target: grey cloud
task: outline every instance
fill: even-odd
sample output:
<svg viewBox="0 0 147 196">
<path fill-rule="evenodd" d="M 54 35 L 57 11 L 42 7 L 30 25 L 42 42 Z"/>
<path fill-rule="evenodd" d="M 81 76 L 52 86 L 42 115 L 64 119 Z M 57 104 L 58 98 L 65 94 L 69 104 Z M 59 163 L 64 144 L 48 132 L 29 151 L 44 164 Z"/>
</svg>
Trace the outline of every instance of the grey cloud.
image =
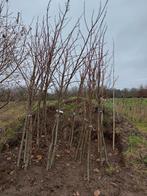
<svg viewBox="0 0 147 196">
<path fill-rule="evenodd" d="M 111 50 L 112 48 L 112 37 L 115 42 L 115 53 L 116 71 L 116 75 L 119 75 L 119 79 L 117 82 L 117 87 L 121 87 L 120 88 L 137 86 L 142 83 L 147 84 L 147 31 L 147 0 L 109 0 L 107 20 L 108 28 L 108 45 Z M 45 10 L 48 0 L 27 0 L 23 1 L 17 0 L 11 0 L 11 7 L 14 12 L 21 10 L 24 18 L 27 23 L 30 23 L 33 17 L 38 15 L 42 15 Z M 82 13 L 84 0 L 71 0 L 71 11 L 70 15 L 75 21 Z M 94 8 L 96 13 L 98 11 L 99 1 L 97 0 L 85 0 L 86 3 L 87 19 Z M 59 4 L 63 6 L 65 1 L 61 0 L 53 0 L 52 4 L 53 6 L 52 10 L 51 15 L 56 12 Z"/>
</svg>

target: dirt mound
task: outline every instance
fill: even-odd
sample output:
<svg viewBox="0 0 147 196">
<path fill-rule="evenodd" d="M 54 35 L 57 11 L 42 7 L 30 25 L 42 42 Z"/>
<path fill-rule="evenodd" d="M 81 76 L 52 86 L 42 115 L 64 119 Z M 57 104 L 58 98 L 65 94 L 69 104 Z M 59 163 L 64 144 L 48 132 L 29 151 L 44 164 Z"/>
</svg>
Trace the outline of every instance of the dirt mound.
<svg viewBox="0 0 147 196">
<path fill-rule="evenodd" d="M 13 148 L 8 148 L 7 150 L 0 154 L 0 195 L 5 196 L 5 195 L 10 196 L 61 196 L 92 196 L 95 190 L 100 190 L 102 196 L 143 196 L 147 194 L 146 190 L 147 182 L 145 175 L 139 175 L 127 164 L 123 154 L 128 146 L 128 135 L 135 132 L 138 134 L 137 130 L 125 119 L 121 117 L 118 117 L 116 123 L 117 128 L 116 141 L 116 150 L 112 152 L 112 127 L 110 114 L 105 113 L 105 128 L 104 132 L 110 165 L 106 166 L 105 162 L 101 165 L 97 155 L 97 139 L 94 131 L 92 135 L 92 139 L 90 161 L 91 161 L 90 168 L 90 182 L 87 182 L 85 174 L 86 174 L 86 158 L 82 162 L 78 161 L 75 161 L 75 157 L 76 143 L 79 137 L 78 133 L 81 123 L 80 118 L 76 119 L 74 137 L 74 144 L 72 148 L 69 148 L 69 145 L 66 140 L 71 127 L 70 125 L 71 119 L 69 118 L 63 117 L 61 123 L 56 156 L 53 168 L 46 172 L 47 153 L 48 147 L 44 135 L 41 136 L 40 149 L 35 149 L 35 141 L 33 141 L 33 145 L 32 166 L 26 171 L 23 169 L 16 169 L 16 163 L 18 152 L 18 145 Z M 48 131 L 50 132 L 52 127 L 55 113 L 55 108 L 48 108 L 47 112 L 48 114 Z"/>
</svg>

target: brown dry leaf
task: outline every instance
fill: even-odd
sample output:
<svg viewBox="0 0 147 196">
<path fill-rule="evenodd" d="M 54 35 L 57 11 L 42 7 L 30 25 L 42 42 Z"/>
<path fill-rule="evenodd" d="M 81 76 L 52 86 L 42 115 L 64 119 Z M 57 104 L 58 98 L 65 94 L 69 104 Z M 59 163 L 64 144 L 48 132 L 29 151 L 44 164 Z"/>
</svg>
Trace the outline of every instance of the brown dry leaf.
<svg viewBox="0 0 147 196">
<path fill-rule="evenodd" d="M 96 167 L 93 171 L 97 173 L 99 173 L 99 169 L 97 168 Z"/>
<path fill-rule="evenodd" d="M 76 195 L 76 196 L 80 196 L 79 192 L 77 190 Z"/>
<path fill-rule="evenodd" d="M 11 159 L 11 157 L 7 157 L 7 160 L 10 161 Z"/>
<path fill-rule="evenodd" d="M 8 174 L 13 175 L 15 171 L 13 170 Z"/>
<path fill-rule="evenodd" d="M 42 155 L 38 155 L 36 156 L 37 160 L 42 160 Z"/>
<path fill-rule="evenodd" d="M 79 192 L 77 191 L 72 195 L 75 196 L 80 196 Z"/>
<path fill-rule="evenodd" d="M 94 191 L 94 196 L 100 196 L 100 192 L 101 191 L 98 190 Z"/>
<path fill-rule="evenodd" d="M 68 154 L 70 154 L 70 150 L 65 149 L 67 150 L 64 151 Z"/>
</svg>

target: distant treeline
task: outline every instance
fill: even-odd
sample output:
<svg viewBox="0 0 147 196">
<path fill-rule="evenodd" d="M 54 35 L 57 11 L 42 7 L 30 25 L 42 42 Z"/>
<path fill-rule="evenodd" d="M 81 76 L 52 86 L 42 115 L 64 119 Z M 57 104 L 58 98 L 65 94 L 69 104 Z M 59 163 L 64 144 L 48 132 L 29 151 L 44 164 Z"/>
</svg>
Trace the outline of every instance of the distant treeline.
<svg viewBox="0 0 147 196">
<path fill-rule="evenodd" d="M 120 89 L 115 89 L 115 97 L 118 98 L 125 98 L 123 97 L 128 98 L 147 98 L 147 86 L 140 86 L 139 88 L 135 88 L 127 89 L 128 88 Z M 105 87 L 103 90 L 104 92 L 104 97 L 107 98 L 112 98 L 113 96 L 113 89 L 110 89 L 109 87 L 109 89 Z M 71 88 L 68 92 L 68 96 L 76 96 L 77 94 L 78 89 L 75 87 Z M 85 87 L 85 91 L 86 93 L 86 89 Z"/>
<path fill-rule="evenodd" d="M 25 101 L 27 98 L 27 89 L 24 87 L 18 87 L 10 89 L 0 88 L 0 101 L 5 101 L 9 99 L 9 101 Z M 147 87 L 145 86 L 140 86 L 139 88 L 135 88 L 127 89 L 128 88 L 122 89 L 115 89 L 115 97 L 118 98 L 147 98 Z M 77 96 L 78 94 L 78 88 L 76 87 L 72 87 L 67 91 L 66 96 L 69 97 Z M 104 97 L 107 98 L 112 98 L 113 96 L 113 89 L 104 88 Z M 56 92 L 52 92 L 54 93 L 48 93 L 48 99 L 56 99 Z M 86 92 L 86 87 L 85 89 L 85 94 Z"/>
<path fill-rule="evenodd" d="M 124 98 L 122 97 L 129 98 L 147 98 L 147 86 L 141 86 L 138 88 L 134 88 L 128 89 L 126 88 L 121 90 L 119 89 L 115 89 L 115 97 L 118 98 Z M 111 89 L 106 89 L 105 92 L 106 97 L 112 98 L 113 96 L 113 90 Z"/>
</svg>

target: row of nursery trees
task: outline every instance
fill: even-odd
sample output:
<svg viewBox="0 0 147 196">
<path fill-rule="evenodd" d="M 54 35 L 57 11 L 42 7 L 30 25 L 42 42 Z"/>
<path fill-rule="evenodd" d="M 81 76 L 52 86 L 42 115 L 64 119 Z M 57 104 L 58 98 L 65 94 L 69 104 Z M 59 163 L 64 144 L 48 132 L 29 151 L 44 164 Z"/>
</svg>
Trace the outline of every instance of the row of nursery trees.
<svg viewBox="0 0 147 196">
<path fill-rule="evenodd" d="M 15 84 L 25 86 L 27 94 L 27 101 L 26 114 L 17 163 L 18 168 L 23 162 L 26 169 L 31 164 L 32 146 L 32 142 L 35 137 L 36 143 L 36 148 L 39 148 L 41 133 L 46 136 L 51 135 L 51 139 L 46 141 L 49 146 L 47 156 L 47 170 L 53 166 L 57 149 L 58 138 L 63 100 L 66 99 L 66 94 L 70 87 L 74 85 L 78 86 L 78 97 L 85 97 L 88 103 L 86 107 L 83 103 L 83 130 L 81 130 L 80 137 L 76 152 L 76 157 L 81 157 L 85 151 L 87 155 L 87 178 L 89 179 L 90 156 L 92 124 L 92 100 L 95 99 L 98 105 L 97 122 L 97 135 L 98 139 L 97 144 L 98 145 L 97 152 L 100 159 L 104 156 L 107 163 L 108 163 L 107 153 L 103 131 L 103 96 L 104 86 L 110 85 L 110 71 L 109 67 L 113 55 L 110 55 L 106 47 L 105 37 L 107 29 L 105 21 L 108 1 L 106 1 L 104 5 L 100 5 L 96 15 L 93 13 L 87 21 L 85 7 L 84 5 L 83 14 L 71 28 L 68 16 L 70 0 L 67 0 L 64 8 L 58 10 L 58 14 L 53 20 L 50 16 L 50 7 L 52 2 L 50 1 L 47 7 L 46 13 L 42 20 L 37 20 L 36 24 L 32 27 L 24 25 L 19 12 L 16 17 L 10 15 L 7 2 L 1 1 L 0 6 L 0 29 L 1 33 L 0 44 L 0 86 Z M 47 108 L 48 92 L 52 91 L 56 92 L 58 106 L 56 112 L 52 134 L 47 131 Z M 74 128 L 74 119 L 71 132 L 70 145 L 72 146 L 73 142 Z M 36 117 L 34 122 L 33 115 L 33 110 L 34 102 L 36 105 Z M 113 135 L 113 149 L 115 144 L 115 132 Z M 33 123 L 36 122 L 36 129 L 33 131 Z M 78 115 L 78 111 L 75 111 L 74 116 Z M 83 91 L 86 85 L 86 92 Z"/>
</svg>

